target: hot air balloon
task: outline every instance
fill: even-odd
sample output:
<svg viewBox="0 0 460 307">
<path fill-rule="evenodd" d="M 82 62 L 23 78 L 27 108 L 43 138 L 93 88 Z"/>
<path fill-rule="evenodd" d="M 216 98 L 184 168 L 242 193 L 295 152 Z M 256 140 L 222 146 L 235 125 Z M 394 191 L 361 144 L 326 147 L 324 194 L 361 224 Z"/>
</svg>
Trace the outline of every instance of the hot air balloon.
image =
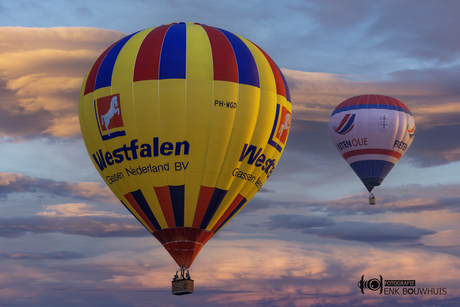
<svg viewBox="0 0 460 307">
<path fill-rule="evenodd" d="M 375 197 L 372 193 L 373 188 L 380 185 L 389 172 L 405 153 L 411 144 L 414 137 L 415 127 L 414 119 L 408 107 L 398 100 L 387 96 L 379 95 L 362 95 L 347 99 L 338 105 L 332 113 L 329 122 L 329 133 L 336 149 L 348 163 L 364 184 L 370 194 L 369 199 L 370 204 L 375 204 Z"/>
<path fill-rule="evenodd" d="M 285 147 L 291 124 L 291 102 L 288 87 L 281 71 L 265 52 L 247 39 L 222 29 L 200 24 L 184 23 L 172 23 L 148 29 L 129 35 L 110 46 L 95 62 L 84 80 L 79 100 L 79 116 L 82 135 L 91 160 L 102 178 L 121 202 L 164 247 L 180 267 L 173 281 L 173 294 L 181 294 L 194 292 L 188 270 L 200 250 L 260 189 L 273 172 Z"/>
</svg>

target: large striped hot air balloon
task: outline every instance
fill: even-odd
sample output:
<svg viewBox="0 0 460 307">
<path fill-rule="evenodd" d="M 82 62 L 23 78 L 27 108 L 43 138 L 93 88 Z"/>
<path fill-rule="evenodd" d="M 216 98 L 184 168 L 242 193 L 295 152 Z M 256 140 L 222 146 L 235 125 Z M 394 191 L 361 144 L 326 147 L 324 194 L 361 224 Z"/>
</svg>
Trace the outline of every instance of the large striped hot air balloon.
<svg viewBox="0 0 460 307">
<path fill-rule="evenodd" d="M 144 30 L 125 37 L 108 48 L 95 62 L 83 82 L 79 102 L 79 115 L 82 133 L 90 158 L 106 183 L 123 204 L 166 249 L 182 269 L 189 268 L 200 250 L 259 190 L 273 171 L 282 153 L 288 136 L 291 120 L 291 105 L 288 87 L 280 70 L 264 51 L 246 39 L 224 30 L 200 24 L 174 23 Z"/>
<path fill-rule="evenodd" d="M 405 153 L 411 144 L 414 137 L 415 125 L 414 119 L 408 107 L 398 100 L 387 96 L 379 95 L 362 95 L 347 99 L 338 105 L 332 113 L 329 123 L 329 132 L 332 140 L 337 150 L 347 162 L 358 176 L 371 194 L 370 199 L 371 204 L 375 204 L 375 198 L 371 192 L 375 186 L 379 186 L 390 171 Z"/>
</svg>

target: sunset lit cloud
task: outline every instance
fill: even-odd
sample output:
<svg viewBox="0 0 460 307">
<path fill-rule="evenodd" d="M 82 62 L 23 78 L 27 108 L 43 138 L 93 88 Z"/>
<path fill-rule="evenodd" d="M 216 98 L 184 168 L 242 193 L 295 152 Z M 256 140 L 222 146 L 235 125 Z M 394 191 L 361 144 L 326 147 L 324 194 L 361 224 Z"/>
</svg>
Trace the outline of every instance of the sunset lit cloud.
<svg viewBox="0 0 460 307">
<path fill-rule="evenodd" d="M 0 79 L 7 83 L 4 89 L 10 91 L 14 96 L 15 104 L 0 104 L 4 114 L 0 117 L 8 115 L 19 119 L 30 118 L 24 125 L 37 125 L 36 121 L 40 120 L 44 126 L 41 131 L 36 131 L 37 135 L 49 135 L 59 137 L 73 137 L 79 135 L 78 112 L 76 104 L 83 79 L 87 71 L 100 53 L 114 41 L 119 39 L 125 35 L 119 32 L 99 29 L 81 28 L 54 28 L 50 29 L 36 28 L 6 27 L 0 29 L 0 35 L 2 39 L 2 48 L 0 52 Z M 0 132 L 2 127 L 0 123 Z"/>
</svg>

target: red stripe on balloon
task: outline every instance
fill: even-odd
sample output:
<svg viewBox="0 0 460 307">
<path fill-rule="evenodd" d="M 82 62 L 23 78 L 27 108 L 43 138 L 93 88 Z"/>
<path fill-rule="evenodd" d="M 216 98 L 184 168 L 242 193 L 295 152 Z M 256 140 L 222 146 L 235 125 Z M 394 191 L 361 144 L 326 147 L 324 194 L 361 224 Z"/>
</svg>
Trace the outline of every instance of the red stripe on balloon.
<svg viewBox="0 0 460 307">
<path fill-rule="evenodd" d="M 385 96 L 375 95 L 368 95 L 363 97 L 363 99 L 366 101 L 362 101 L 361 104 L 374 105 L 372 104 L 383 105 L 391 105 L 391 103 L 388 103 L 388 101 Z"/>
<path fill-rule="evenodd" d="M 238 78 L 238 68 L 235 55 L 232 47 L 230 43 L 226 37 L 222 32 L 215 28 L 203 25 L 202 25 L 208 36 L 209 41 L 211 46 L 213 66 L 214 80 L 234 82 L 237 83 L 239 79 Z"/>
<path fill-rule="evenodd" d="M 187 269 L 191 265 L 201 249 L 203 245 L 213 237 L 214 233 L 201 229 L 186 227 L 174 228 L 162 229 L 153 233 L 153 234 L 161 243 L 170 254 L 179 266 L 185 265 Z"/>
<path fill-rule="evenodd" d="M 132 193 L 129 193 L 123 196 L 126 198 L 129 203 L 142 219 L 154 232 L 156 229 L 150 221 L 146 215 L 138 204 L 134 198 L 131 194 Z"/>
<path fill-rule="evenodd" d="M 404 109 L 408 109 L 408 107 L 403 104 L 403 103 L 396 99 L 391 97 L 387 97 L 389 98 L 389 101 L 390 99 L 392 103 L 391 104 Z"/>
<path fill-rule="evenodd" d="M 199 228 L 204 217 L 210 202 L 215 189 L 210 187 L 201 186 L 198 199 L 197 205 L 193 222 L 192 227 Z"/>
<path fill-rule="evenodd" d="M 346 114 L 339 125 L 339 127 L 334 131 L 336 132 L 340 131 L 348 120 L 351 115 L 352 114 Z"/>
<path fill-rule="evenodd" d="M 282 74 L 279 68 L 275 63 L 264 50 L 263 50 L 258 46 L 254 44 L 262 53 L 268 61 L 273 73 L 275 79 L 277 94 L 282 96 L 288 99 L 287 94 L 286 87 L 284 82 Z"/>
<path fill-rule="evenodd" d="M 402 108 L 410 112 L 407 106 L 397 99 L 388 96 L 380 95 L 362 95 L 353 97 L 347 99 L 338 105 L 335 110 L 341 109 L 346 107 L 364 105 L 389 105 Z"/>
<path fill-rule="evenodd" d="M 402 156 L 402 154 L 398 152 L 390 150 L 382 149 L 373 148 L 369 149 L 362 149 L 350 151 L 343 154 L 342 155 L 344 159 L 347 159 L 354 156 L 371 154 L 375 154 L 391 156 L 396 158 L 399 160 Z"/>
<path fill-rule="evenodd" d="M 345 107 L 352 105 L 356 105 L 359 104 L 359 99 L 360 98 L 356 99 L 358 97 L 353 97 L 346 100 L 339 104 L 340 105 L 335 108 L 337 109 Z"/>
<path fill-rule="evenodd" d="M 152 30 L 144 39 L 139 49 L 135 64 L 133 80 L 134 82 L 144 80 L 159 80 L 159 72 L 160 58 L 163 41 L 166 33 L 170 25 L 162 25 Z"/>
<path fill-rule="evenodd" d="M 87 79 L 85 87 L 84 94 L 85 95 L 94 91 L 95 87 L 96 78 L 101 64 L 107 54 L 115 44 L 119 43 L 117 42 L 113 44 L 102 53 L 93 65 Z"/>
<path fill-rule="evenodd" d="M 170 193 L 169 186 L 165 186 L 161 187 L 154 187 L 155 192 L 161 208 L 166 221 L 168 226 L 168 228 L 172 228 L 176 227 L 175 222 L 174 214 L 172 204 Z"/>
</svg>

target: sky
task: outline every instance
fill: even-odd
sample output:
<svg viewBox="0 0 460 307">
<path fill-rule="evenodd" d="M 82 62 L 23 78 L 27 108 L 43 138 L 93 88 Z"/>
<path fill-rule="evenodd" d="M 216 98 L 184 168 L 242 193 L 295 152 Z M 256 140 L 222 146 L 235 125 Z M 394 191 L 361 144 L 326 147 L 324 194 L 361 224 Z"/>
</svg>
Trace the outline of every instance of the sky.
<svg viewBox="0 0 460 307">
<path fill-rule="evenodd" d="M 458 306 L 460 302 L 460 102 L 460 39 L 458 35 L 460 1 L 394 0 L 381 1 L 241 0 L 223 1 L 71 0 L 0 0 L 0 306 L 11 306 L 387 306 Z M 171 294 L 171 281 L 177 267 L 166 251 L 126 210 L 105 185 L 90 160 L 81 137 L 78 116 L 78 96 L 84 76 L 98 56 L 115 41 L 138 30 L 180 21 L 197 22 L 225 29 L 249 39 L 267 52 L 282 70 L 291 89 L 293 120 L 286 148 L 276 170 L 258 194 L 202 250 L 190 270 L 195 283 L 195 294 L 177 297 Z M 326 125 L 334 108 L 347 98 L 363 94 L 381 94 L 397 98 L 411 109 L 417 128 L 412 145 L 375 193 L 378 205 L 369 207 L 367 190 L 333 146 Z M 358 288 L 358 281 L 379 278 L 387 280 L 416 280 L 416 289 L 432 289 L 427 294 L 405 293 L 402 287 L 385 287 L 385 291 L 398 289 L 399 293 L 380 293 Z"/>
</svg>

